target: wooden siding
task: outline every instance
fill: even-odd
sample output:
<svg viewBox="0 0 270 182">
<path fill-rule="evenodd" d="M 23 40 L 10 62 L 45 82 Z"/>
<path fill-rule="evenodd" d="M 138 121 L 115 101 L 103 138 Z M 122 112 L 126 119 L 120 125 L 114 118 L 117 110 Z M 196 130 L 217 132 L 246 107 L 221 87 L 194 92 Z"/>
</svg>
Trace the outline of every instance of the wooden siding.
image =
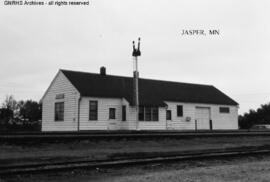
<svg viewBox="0 0 270 182">
<path fill-rule="evenodd" d="M 103 98 L 87 97 L 83 97 L 80 104 L 80 130 L 126 130 L 135 129 L 135 119 L 132 118 L 132 111 L 129 106 L 128 102 L 124 99 L 110 98 Z M 94 121 L 90 121 L 89 118 L 89 100 L 93 100 L 98 102 L 98 120 Z M 109 119 L 109 108 L 115 108 L 116 110 L 116 118 L 114 119 Z M 127 105 L 126 121 L 122 121 L 122 105 Z"/>
<path fill-rule="evenodd" d="M 164 130 L 168 129 L 177 130 L 195 130 L 195 113 L 197 107 L 206 107 L 210 109 L 210 117 L 212 121 L 212 125 L 213 129 L 238 129 L 238 106 L 232 106 L 208 104 L 204 104 L 186 103 L 166 101 L 168 108 L 162 107 L 159 108 L 159 121 L 139 121 L 137 127 L 135 107 L 131 107 L 127 101 L 123 98 L 106 98 L 82 97 L 80 103 L 80 116 L 79 129 L 82 130 L 157 130 Z M 46 92 L 42 100 L 42 131 L 78 131 L 78 101 L 80 97 L 79 93 L 60 70 Z M 64 121 L 54 122 L 54 108 L 55 102 L 60 102 L 64 101 Z M 89 121 L 89 100 L 94 100 L 98 101 L 98 121 Z M 116 119 L 109 119 L 109 108 L 116 108 Z M 183 105 L 183 116 L 179 117 L 177 115 L 177 105 Z M 230 113 L 219 113 L 219 107 L 230 107 Z M 122 105 L 126 105 L 126 121 L 122 121 Z M 166 121 L 166 109 L 171 110 L 171 120 Z M 65 94 L 64 99 L 56 99 L 56 94 Z M 188 122 L 187 117 L 191 119 Z"/>
<path fill-rule="evenodd" d="M 79 96 L 79 94 L 76 89 L 68 80 L 61 71 L 59 71 L 48 89 L 45 94 L 42 101 L 42 131 L 76 131 L 77 129 L 77 113 L 78 109 L 77 108 Z M 61 102 L 63 101 L 64 103 L 64 121 L 54 121 L 54 110 L 55 102 Z M 56 99 L 56 94 L 64 94 L 64 99 Z"/>
<path fill-rule="evenodd" d="M 239 129 L 238 124 L 238 107 L 236 106 L 230 106 L 230 113 L 220 113 L 219 111 L 219 107 L 229 107 L 227 106 L 218 106 L 214 107 L 211 107 L 211 115 L 213 122 L 213 129 Z"/>
<path fill-rule="evenodd" d="M 196 107 L 206 107 L 210 108 L 210 117 L 212 121 L 212 125 L 213 129 L 238 129 L 238 107 L 236 106 L 217 105 L 211 104 L 197 104 L 191 103 L 171 102 L 166 102 L 168 105 L 168 110 L 171 110 L 172 114 L 172 120 L 167 122 L 168 129 L 189 130 L 194 130 L 195 128 L 195 113 Z M 178 117 L 176 112 L 176 108 L 178 104 L 183 106 L 183 115 L 182 117 Z M 229 107 L 230 109 L 230 113 L 219 113 L 219 107 Z M 190 121 L 187 121 L 187 117 L 190 117 Z"/>
<path fill-rule="evenodd" d="M 166 129 L 166 112 L 165 107 L 159 107 L 159 117 L 158 121 L 139 121 L 139 130 L 162 130 Z M 135 113 L 134 116 L 136 116 Z"/>
</svg>

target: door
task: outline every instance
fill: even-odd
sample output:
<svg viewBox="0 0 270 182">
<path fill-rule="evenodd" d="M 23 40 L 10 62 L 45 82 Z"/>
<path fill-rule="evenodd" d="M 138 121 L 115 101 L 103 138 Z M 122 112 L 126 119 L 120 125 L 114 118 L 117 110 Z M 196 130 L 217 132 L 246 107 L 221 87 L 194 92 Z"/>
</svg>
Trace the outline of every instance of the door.
<svg viewBox="0 0 270 182">
<path fill-rule="evenodd" d="M 196 107 L 195 115 L 195 119 L 196 121 L 195 126 L 197 123 L 197 129 L 200 130 L 210 130 L 210 108 L 206 107 Z M 196 129 L 196 126 L 195 127 Z"/>
<path fill-rule="evenodd" d="M 171 110 L 166 110 L 166 129 L 168 130 L 173 129 L 172 124 L 172 115 Z"/>
<path fill-rule="evenodd" d="M 108 111 L 108 130 L 118 130 L 119 128 L 119 120 L 120 122 L 119 110 L 120 110 L 118 105 L 110 105 L 108 108 L 107 113 Z"/>
</svg>

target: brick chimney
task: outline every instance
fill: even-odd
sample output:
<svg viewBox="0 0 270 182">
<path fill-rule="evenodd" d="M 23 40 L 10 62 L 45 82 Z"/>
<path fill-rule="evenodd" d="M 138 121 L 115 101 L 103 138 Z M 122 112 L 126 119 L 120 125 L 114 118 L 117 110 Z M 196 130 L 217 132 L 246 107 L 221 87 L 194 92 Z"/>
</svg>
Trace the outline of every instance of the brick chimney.
<svg viewBox="0 0 270 182">
<path fill-rule="evenodd" d="M 105 76 L 106 76 L 106 69 L 103 65 L 100 69 L 100 75 Z"/>
</svg>

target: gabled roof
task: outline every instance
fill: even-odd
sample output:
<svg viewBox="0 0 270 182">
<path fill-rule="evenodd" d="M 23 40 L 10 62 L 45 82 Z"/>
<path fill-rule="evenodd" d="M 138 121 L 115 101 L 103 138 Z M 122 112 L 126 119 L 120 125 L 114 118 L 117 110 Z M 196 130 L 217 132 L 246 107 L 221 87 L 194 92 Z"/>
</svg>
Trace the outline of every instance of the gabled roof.
<svg viewBox="0 0 270 182">
<path fill-rule="evenodd" d="M 165 81 L 147 79 L 139 78 L 139 104 L 147 106 L 166 106 L 165 101 L 172 101 L 192 103 L 206 103 L 210 104 L 233 105 L 237 105 L 239 104 L 213 86 L 209 85 L 194 84 Z M 80 93 L 82 97 L 83 96 L 95 97 L 116 98 L 125 98 L 133 106 L 133 78 L 131 77 L 116 76 L 110 75 L 103 75 L 91 73 L 81 72 L 66 70 L 60 70 L 68 79 Z"/>
</svg>

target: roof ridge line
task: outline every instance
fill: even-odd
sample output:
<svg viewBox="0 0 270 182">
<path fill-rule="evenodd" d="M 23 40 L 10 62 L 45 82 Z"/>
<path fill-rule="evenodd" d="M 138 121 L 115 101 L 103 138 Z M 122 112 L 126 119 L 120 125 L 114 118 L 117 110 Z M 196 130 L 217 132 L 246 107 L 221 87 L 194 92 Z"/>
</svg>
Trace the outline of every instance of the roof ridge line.
<svg viewBox="0 0 270 182">
<path fill-rule="evenodd" d="M 213 85 L 207 84 L 192 83 L 188 82 L 180 82 L 176 81 L 162 80 L 158 79 L 146 78 L 139 78 L 140 81 L 140 79 L 144 80 L 155 81 L 165 82 L 174 83 L 183 84 L 192 85 L 207 86 L 214 87 Z M 97 75 L 101 75 L 98 73 L 89 72 L 83 71 L 78 71 L 63 69 L 58 69 L 61 71 L 65 71 L 74 72 L 88 74 Z M 106 76 L 113 77 L 127 78 L 131 79 L 134 77 L 128 76 L 114 75 L 110 74 L 106 74 Z"/>
</svg>

